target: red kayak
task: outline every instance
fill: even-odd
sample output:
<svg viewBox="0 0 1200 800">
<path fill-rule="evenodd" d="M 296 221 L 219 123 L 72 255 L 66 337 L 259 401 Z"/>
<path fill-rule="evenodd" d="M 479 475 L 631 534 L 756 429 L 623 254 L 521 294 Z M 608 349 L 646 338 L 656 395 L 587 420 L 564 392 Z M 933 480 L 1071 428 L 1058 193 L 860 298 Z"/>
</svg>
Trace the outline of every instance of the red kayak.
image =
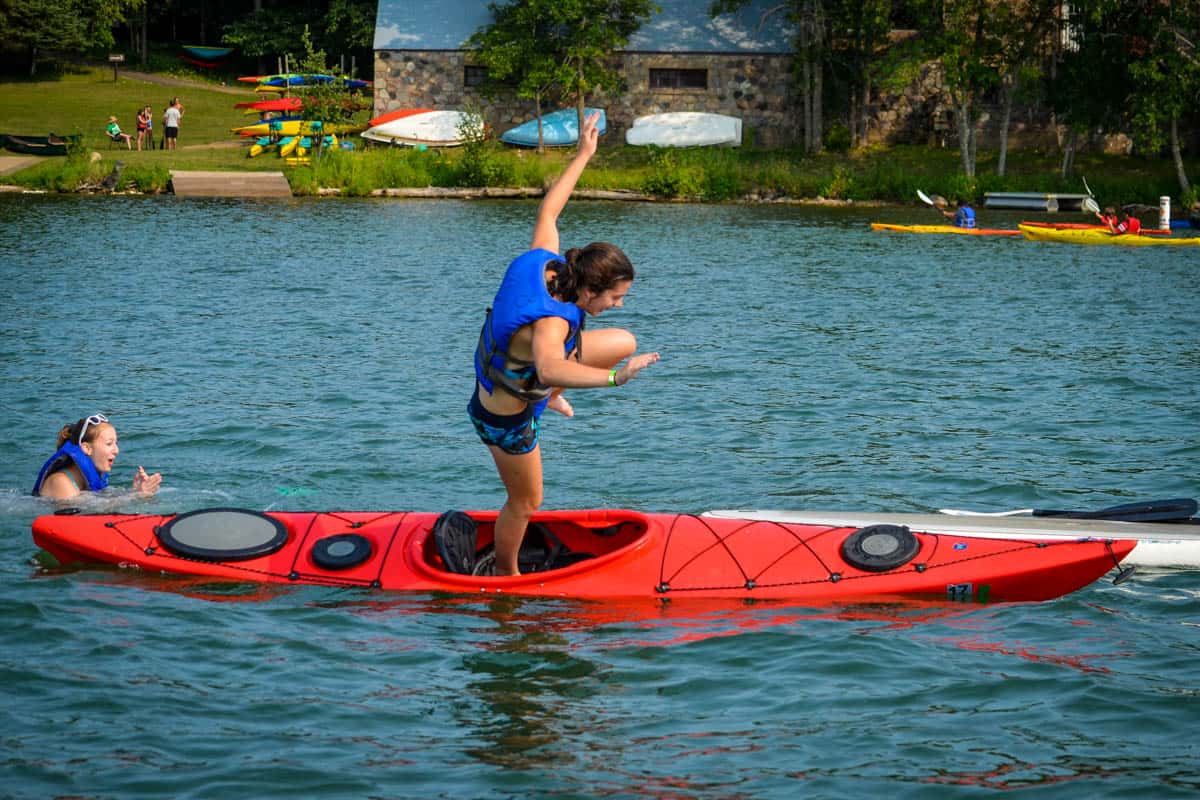
<svg viewBox="0 0 1200 800">
<path fill-rule="evenodd" d="M 1089 223 L 1049 222 L 1038 222 L 1024 221 L 1019 224 L 1031 227 L 1046 228 L 1058 230 L 1108 230 L 1107 226 Z M 1170 229 L 1148 228 L 1141 228 L 1139 233 L 1143 235 L 1163 235 L 1168 236 L 1172 233 Z"/>
<path fill-rule="evenodd" d="M 236 509 L 204 509 L 178 515 L 93 515 L 68 510 L 33 521 L 33 540 L 61 563 L 105 563 L 167 573 L 269 583 L 297 583 L 419 592 L 493 593 L 586 598 L 691 597 L 820 601 L 892 597 L 934 597 L 966 600 L 1025 601 L 1052 599 L 1085 586 L 1115 567 L 1133 549 L 1133 542 L 1094 539 L 1048 542 L 983 539 L 933 533 L 914 533 L 904 526 L 887 525 L 856 528 L 608 510 L 547 511 L 535 515 L 522 546 L 520 577 L 464 574 L 487 560 L 496 512 L 259 512 Z"/>
<path fill-rule="evenodd" d="M 272 100 L 248 101 L 235 103 L 234 108 L 246 108 L 258 111 L 276 111 L 280 112 L 295 111 L 301 110 L 303 106 L 303 102 L 301 98 L 297 97 L 288 97 Z"/>
</svg>

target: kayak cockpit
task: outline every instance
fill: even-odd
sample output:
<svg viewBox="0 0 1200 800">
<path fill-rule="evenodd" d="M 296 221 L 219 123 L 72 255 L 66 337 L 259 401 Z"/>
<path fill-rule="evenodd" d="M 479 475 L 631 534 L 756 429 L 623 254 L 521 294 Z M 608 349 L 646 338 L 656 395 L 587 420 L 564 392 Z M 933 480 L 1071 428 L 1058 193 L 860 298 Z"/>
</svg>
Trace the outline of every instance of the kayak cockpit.
<svg viewBox="0 0 1200 800">
<path fill-rule="evenodd" d="M 562 570 L 584 562 L 607 561 L 607 556 L 624 551 L 646 537 L 652 524 L 649 518 L 637 512 L 618 510 L 593 511 L 538 513 L 529 524 L 518 555 L 518 563 L 522 575 Z M 448 511 L 439 516 L 430 528 L 421 548 L 421 560 L 425 566 L 442 573 L 481 576 L 493 575 L 494 559 L 494 535 L 496 512 L 474 512 Z"/>
</svg>

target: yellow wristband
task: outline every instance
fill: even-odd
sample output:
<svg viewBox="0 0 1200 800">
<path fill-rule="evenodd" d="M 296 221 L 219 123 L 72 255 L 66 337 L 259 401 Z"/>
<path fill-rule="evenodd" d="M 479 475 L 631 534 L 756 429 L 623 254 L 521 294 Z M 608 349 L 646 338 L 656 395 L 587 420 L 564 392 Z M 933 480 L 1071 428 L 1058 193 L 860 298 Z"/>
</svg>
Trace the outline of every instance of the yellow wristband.
<svg viewBox="0 0 1200 800">
<path fill-rule="evenodd" d="M 616 378 L 618 370 L 615 368 L 610 371 L 608 378 L 608 385 L 613 387 L 618 386 Z"/>
</svg>

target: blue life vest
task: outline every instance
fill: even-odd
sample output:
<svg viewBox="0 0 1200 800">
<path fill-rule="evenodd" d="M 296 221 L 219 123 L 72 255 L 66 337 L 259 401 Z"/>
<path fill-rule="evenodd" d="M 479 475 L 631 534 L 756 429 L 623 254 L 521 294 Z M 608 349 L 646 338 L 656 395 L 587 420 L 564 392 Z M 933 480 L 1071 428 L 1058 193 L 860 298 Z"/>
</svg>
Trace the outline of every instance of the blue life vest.
<svg viewBox="0 0 1200 800">
<path fill-rule="evenodd" d="M 77 466 L 88 483 L 88 489 L 92 491 L 100 491 L 108 486 L 108 474 L 98 472 L 92 459 L 82 450 L 80 446 L 72 442 L 66 442 L 45 463 L 39 473 L 32 491 L 33 496 L 38 496 L 41 488 L 46 478 L 53 473 L 66 467 L 72 462 Z"/>
<path fill-rule="evenodd" d="M 974 209 L 968 206 L 962 206 L 957 209 L 954 222 L 957 227 L 974 229 L 976 226 L 976 219 Z"/>
<path fill-rule="evenodd" d="M 533 249 L 519 256 L 508 267 L 482 328 L 475 355 L 475 368 L 477 380 L 490 395 L 497 386 L 523 400 L 536 403 L 535 413 L 540 414 L 552 389 L 538 380 L 534 362 L 513 357 L 508 351 L 513 336 L 518 329 L 539 319 L 552 316 L 565 319 L 570 327 L 564 343 L 564 354 L 568 355 L 574 350 L 578 360 L 581 348 L 580 334 L 584 326 L 584 311 L 575 304 L 560 301 L 551 296 L 546 286 L 545 271 L 547 263 L 562 260 L 557 254 L 545 249 Z"/>
</svg>

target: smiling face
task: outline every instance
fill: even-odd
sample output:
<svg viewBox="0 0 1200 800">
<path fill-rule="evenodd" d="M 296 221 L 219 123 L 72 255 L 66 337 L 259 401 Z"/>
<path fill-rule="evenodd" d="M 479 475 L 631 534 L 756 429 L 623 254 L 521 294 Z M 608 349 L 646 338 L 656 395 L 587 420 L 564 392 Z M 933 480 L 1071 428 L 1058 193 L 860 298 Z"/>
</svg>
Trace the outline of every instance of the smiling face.
<svg viewBox="0 0 1200 800">
<path fill-rule="evenodd" d="M 110 473 L 119 451 L 117 433 L 114 426 L 108 423 L 103 423 L 98 426 L 95 436 L 84 442 L 79 446 L 90 457 L 97 470 L 102 473 Z"/>
<path fill-rule="evenodd" d="M 632 284 L 632 280 L 619 280 L 610 288 L 598 293 L 586 287 L 580 290 L 577 304 L 590 316 L 596 316 L 604 311 L 614 307 L 623 307 L 623 301 Z"/>
</svg>

